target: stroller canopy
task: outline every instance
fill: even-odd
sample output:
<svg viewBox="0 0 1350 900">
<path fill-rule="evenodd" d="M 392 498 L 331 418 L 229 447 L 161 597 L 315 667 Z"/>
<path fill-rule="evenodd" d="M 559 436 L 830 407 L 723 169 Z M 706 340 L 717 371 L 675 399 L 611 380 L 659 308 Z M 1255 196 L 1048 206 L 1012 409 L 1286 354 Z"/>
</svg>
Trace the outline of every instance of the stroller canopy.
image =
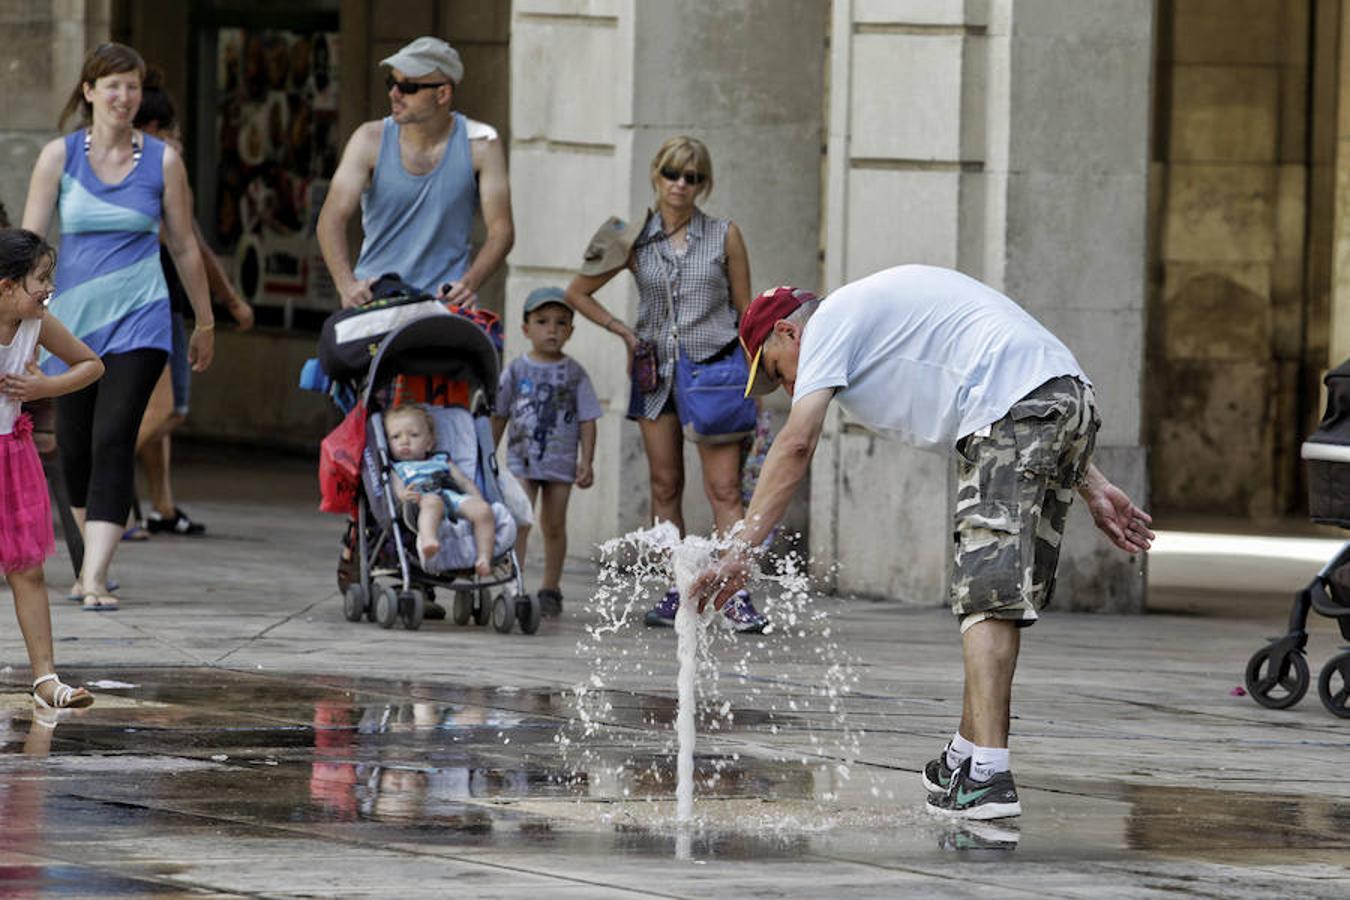
<svg viewBox="0 0 1350 900">
<path fill-rule="evenodd" d="M 431 316 L 407 323 L 391 332 L 383 339 L 370 366 L 361 400 L 369 408 L 374 393 L 385 387 L 398 375 L 435 375 L 467 381 L 483 390 L 490 408 L 495 401 L 500 370 L 497 352 L 488 335 L 476 324 L 464 317 L 449 314 Z"/>
<path fill-rule="evenodd" d="M 1350 359 L 1327 373 L 1324 380 L 1327 388 L 1327 398 L 1325 412 L 1318 427 L 1308 438 L 1309 443 L 1350 446 Z"/>
</svg>

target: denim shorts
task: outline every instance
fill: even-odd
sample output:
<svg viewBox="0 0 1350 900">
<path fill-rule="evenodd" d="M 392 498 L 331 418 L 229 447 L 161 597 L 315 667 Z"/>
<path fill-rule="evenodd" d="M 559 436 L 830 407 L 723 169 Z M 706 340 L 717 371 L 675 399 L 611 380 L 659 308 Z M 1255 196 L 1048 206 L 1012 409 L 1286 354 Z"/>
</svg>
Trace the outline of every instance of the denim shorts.
<svg viewBox="0 0 1350 900">
<path fill-rule="evenodd" d="M 178 313 L 172 313 L 172 348 L 168 362 L 172 387 L 174 414 L 181 416 L 187 415 L 189 408 L 191 370 L 188 351 L 188 343 L 183 316 Z"/>
</svg>

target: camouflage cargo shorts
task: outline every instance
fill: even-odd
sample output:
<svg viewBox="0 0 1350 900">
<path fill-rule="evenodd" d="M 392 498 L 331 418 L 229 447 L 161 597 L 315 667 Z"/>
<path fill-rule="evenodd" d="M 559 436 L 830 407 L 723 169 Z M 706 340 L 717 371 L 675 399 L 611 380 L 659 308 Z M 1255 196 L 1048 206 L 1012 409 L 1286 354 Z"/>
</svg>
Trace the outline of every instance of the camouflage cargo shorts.
<svg viewBox="0 0 1350 900">
<path fill-rule="evenodd" d="M 954 521 L 954 566 L 951 584 L 951 607 L 961 621 L 962 631 L 987 618 L 1009 619 L 1028 626 L 1052 599 L 1060 547 L 1073 492 L 1087 471 L 1100 424 L 1091 387 L 1072 377 L 1058 377 L 1045 383 L 1013 405 L 1003 418 L 957 442 L 958 483 Z"/>
</svg>

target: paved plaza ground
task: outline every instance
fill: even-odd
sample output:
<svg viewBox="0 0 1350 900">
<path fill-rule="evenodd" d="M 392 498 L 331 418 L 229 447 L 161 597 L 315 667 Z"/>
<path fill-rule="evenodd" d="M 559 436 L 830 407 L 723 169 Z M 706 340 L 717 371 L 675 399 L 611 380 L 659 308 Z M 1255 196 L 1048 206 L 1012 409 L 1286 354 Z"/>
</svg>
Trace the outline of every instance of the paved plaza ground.
<svg viewBox="0 0 1350 900">
<path fill-rule="evenodd" d="M 104 684 L 93 709 L 63 714 L 54 728 L 35 721 L 25 694 L 26 662 L 11 618 L 0 637 L 0 896 L 894 897 L 1342 897 L 1350 895 L 1350 783 L 1342 775 L 1350 746 L 1350 722 L 1328 715 L 1313 692 L 1293 710 L 1269 711 L 1234 693 L 1250 654 L 1281 629 L 1291 600 L 1284 588 L 1312 575 L 1317 563 L 1198 551 L 1155 555 L 1151 614 L 1134 617 L 1050 614 L 1026 636 L 1016 685 L 1013 758 L 1025 815 L 997 831 L 951 827 L 925 813 L 918 772 L 956 726 L 962 673 L 954 624 L 945 610 L 833 597 L 815 601 L 829 620 L 763 639 L 718 637 L 718 690 L 733 718 L 699 740 L 698 828 L 683 832 L 673 826 L 674 634 L 639 630 L 603 645 L 609 671 L 603 727 L 588 739 L 576 736 L 574 688 L 592 675 L 594 659 L 579 654 L 596 571 L 579 558 L 566 571 L 567 612 L 533 637 L 430 621 L 418 632 L 345 622 L 332 574 L 341 522 L 316 512 L 313 466 L 302 459 L 235 454 L 213 458 L 187 452 L 178 484 L 186 507 L 211 527 L 204 539 L 162 537 L 123 549 L 114 569 L 123 584 L 121 612 L 92 615 L 63 600 L 70 567 L 63 556 L 49 564 L 59 665 L 69 681 Z M 854 682 L 841 720 L 821 709 L 831 646 L 849 657 Z M 1314 675 L 1340 644 L 1333 625 L 1317 618 L 1308 650 Z M 848 731 L 859 734 L 855 760 L 843 759 Z"/>
</svg>

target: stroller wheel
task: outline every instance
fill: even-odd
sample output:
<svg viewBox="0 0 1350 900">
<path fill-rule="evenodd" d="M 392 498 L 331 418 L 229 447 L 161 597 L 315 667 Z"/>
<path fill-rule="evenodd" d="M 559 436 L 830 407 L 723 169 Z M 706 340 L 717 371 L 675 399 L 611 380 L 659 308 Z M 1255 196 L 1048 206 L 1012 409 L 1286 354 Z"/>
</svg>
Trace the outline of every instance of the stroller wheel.
<svg viewBox="0 0 1350 900">
<path fill-rule="evenodd" d="M 398 599 L 399 616 L 406 630 L 416 630 L 420 628 L 423 622 L 425 612 L 424 595 L 417 591 L 399 592 Z"/>
<path fill-rule="evenodd" d="M 451 619 L 457 626 L 464 626 L 468 624 L 473 615 L 474 597 L 473 593 L 468 591 L 457 591 L 454 595 L 451 608 Z"/>
<path fill-rule="evenodd" d="M 516 614 L 522 633 L 531 635 L 537 633 L 542 617 L 542 607 L 538 596 L 534 594 L 527 594 L 516 597 Z"/>
<path fill-rule="evenodd" d="M 480 588 L 477 593 L 477 602 L 474 608 L 474 620 L 477 625 L 484 626 L 488 624 L 491 619 L 492 613 L 492 599 L 488 588 Z"/>
<path fill-rule="evenodd" d="M 349 622 L 359 622 L 365 614 L 367 609 L 368 595 L 364 585 L 353 583 L 348 585 L 344 594 L 344 615 Z"/>
<path fill-rule="evenodd" d="M 1341 718 L 1350 718 L 1350 678 L 1350 652 L 1344 652 L 1330 659 L 1321 671 L 1318 682 L 1318 693 L 1324 707 L 1334 715 Z M 1335 683 L 1339 677 L 1339 684 Z"/>
<path fill-rule="evenodd" d="M 1273 642 L 1255 653 L 1247 664 L 1245 681 L 1248 692 L 1256 702 L 1265 707 L 1273 709 L 1289 708 L 1299 702 L 1307 691 L 1310 681 L 1308 664 L 1302 651 L 1286 644 L 1282 640 Z"/>
<path fill-rule="evenodd" d="M 505 594 L 498 594 L 493 600 L 491 607 L 491 616 L 492 624 L 496 631 L 503 634 L 509 633 L 512 629 L 514 622 L 512 606 Z"/>
<path fill-rule="evenodd" d="M 392 627 L 398 619 L 399 611 L 399 595 L 392 585 L 384 585 L 378 589 L 374 603 L 375 621 L 383 628 L 388 629 Z"/>
</svg>

